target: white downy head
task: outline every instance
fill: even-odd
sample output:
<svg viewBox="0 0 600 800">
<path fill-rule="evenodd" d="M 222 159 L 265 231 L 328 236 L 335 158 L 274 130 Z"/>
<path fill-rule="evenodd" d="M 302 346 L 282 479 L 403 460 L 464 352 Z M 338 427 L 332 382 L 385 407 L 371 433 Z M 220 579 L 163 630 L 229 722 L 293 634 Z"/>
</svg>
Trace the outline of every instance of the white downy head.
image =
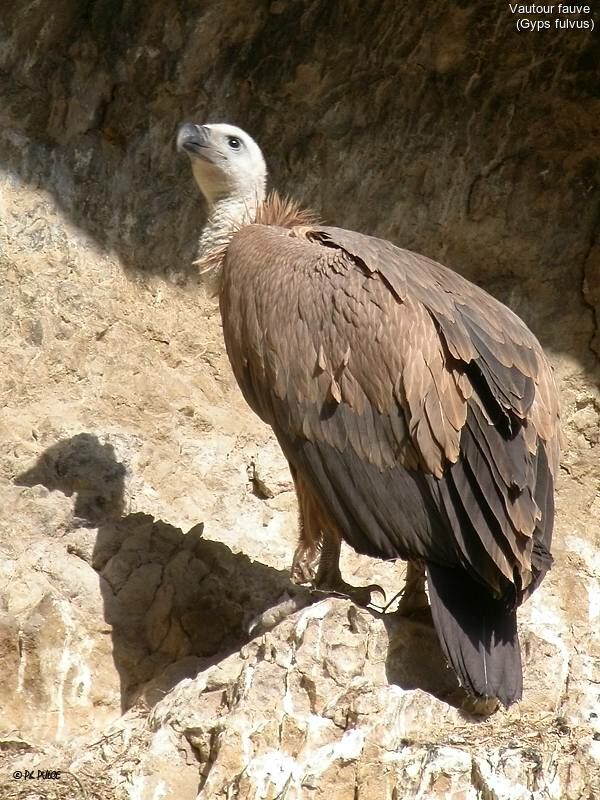
<svg viewBox="0 0 600 800">
<path fill-rule="evenodd" d="M 179 128 L 177 136 L 177 148 L 189 156 L 195 180 L 206 200 L 209 208 L 208 222 L 200 240 L 200 256 L 205 255 L 209 249 L 223 245 L 238 227 L 254 221 L 258 206 L 265 200 L 267 171 L 265 162 L 260 148 L 248 134 L 236 126 L 225 124 L 198 125 L 193 123 L 184 123 Z"/>
</svg>

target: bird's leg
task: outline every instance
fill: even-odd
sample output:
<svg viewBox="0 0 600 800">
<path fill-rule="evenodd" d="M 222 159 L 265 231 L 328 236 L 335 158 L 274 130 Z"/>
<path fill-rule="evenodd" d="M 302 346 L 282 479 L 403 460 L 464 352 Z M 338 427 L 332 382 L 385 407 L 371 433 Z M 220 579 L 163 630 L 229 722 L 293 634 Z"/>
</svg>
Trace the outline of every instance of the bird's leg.
<svg viewBox="0 0 600 800">
<path fill-rule="evenodd" d="M 332 592 L 346 596 L 353 600 L 357 605 L 365 607 L 371 603 L 373 593 L 380 593 L 385 601 L 385 592 L 378 584 L 372 584 L 365 586 L 354 586 L 347 583 L 342 578 L 339 566 L 339 562 L 341 547 L 341 540 L 339 535 L 329 528 L 322 530 L 321 555 L 316 576 L 314 582 L 315 588 L 321 591 Z"/>
<path fill-rule="evenodd" d="M 290 577 L 295 584 L 314 584 L 321 544 L 321 537 L 316 522 L 313 509 L 303 485 L 294 468 L 290 464 L 290 469 L 297 493 L 299 510 L 299 540 L 293 558 Z M 277 604 L 250 621 L 247 631 L 253 636 L 258 635 L 270 630 L 286 618 L 317 600 L 311 592 L 299 590 L 284 595 Z"/>
<path fill-rule="evenodd" d="M 314 506 L 301 481 L 292 468 L 292 475 L 294 479 L 298 501 L 298 544 L 294 553 L 291 570 L 291 578 L 295 583 L 314 585 L 318 567 L 322 543 L 322 539 L 318 520 L 315 514 Z"/>
<path fill-rule="evenodd" d="M 405 585 L 401 593 L 401 598 L 397 610 L 400 615 L 410 618 L 431 620 L 431 614 L 427 595 L 425 589 L 425 566 L 423 562 L 415 561 L 408 561 Z"/>
<path fill-rule="evenodd" d="M 385 593 L 381 587 L 374 584 L 364 587 L 356 587 L 344 582 L 339 567 L 339 562 L 341 547 L 341 537 L 329 517 L 324 511 L 318 499 L 295 470 L 291 468 L 298 499 L 299 511 L 299 543 L 294 555 L 292 570 L 293 579 L 300 582 L 310 581 L 315 589 L 322 592 L 331 592 L 350 597 L 357 605 L 366 606 L 370 604 L 372 593 L 379 592 L 385 599 Z"/>
<path fill-rule="evenodd" d="M 321 549 L 321 542 L 315 544 L 307 545 L 301 537 L 294 553 L 291 570 L 291 579 L 296 583 L 302 585 L 314 585 L 318 568 Z"/>
<path fill-rule="evenodd" d="M 330 592 L 350 597 L 357 605 L 366 606 L 372 602 L 371 595 L 376 592 L 380 593 L 385 598 L 384 590 L 378 585 L 374 584 L 363 587 L 357 587 L 349 584 L 343 580 L 339 567 L 341 545 L 340 536 L 327 530 L 321 534 L 320 541 L 308 547 L 302 537 L 295 551 L 291 571 L 292 580 L 300 584 L 310 584 L 316 590 L 322 592 Z"/>
<path fill-rule="evenodd" d="M 294 554 L 291 571 L 291 577 L 294 582 L 300 584 L 310 584 L 315 591 L 309 593 L 300 589 L 286 595 L 273 607 L 252 620 L 249 625 L 248 630 L 251 635 L 257 635 L 271 629 L 284 619 L 315 601 L 319 599 L 319 594 L 332 593 L 348 597 L 358 605 L 365 607 L 372 602 L 372 593 L 380 593 L 385 600 L 385 592 L 378 584 L 359 587 L 348 584 L 343 580 L 339 567 L 339 562 L 341 547 L 341 538 L 324 513 L 319 503 L 308 489 L 294 468 L 290 464 L 290 469 L 297 493 L 299 509 L 299 541 Z"/>
</svg>

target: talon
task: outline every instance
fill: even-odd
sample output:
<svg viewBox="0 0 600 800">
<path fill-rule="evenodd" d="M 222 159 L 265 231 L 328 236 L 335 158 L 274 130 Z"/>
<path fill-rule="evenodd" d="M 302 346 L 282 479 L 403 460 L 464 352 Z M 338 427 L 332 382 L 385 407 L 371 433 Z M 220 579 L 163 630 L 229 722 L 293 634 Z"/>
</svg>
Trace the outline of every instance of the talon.
<svg viewBox="0 0 600 800">
<path fill-rule="evenodd" d="M 388 606 L 386 603 L 387 598 L 385 590 L 378 584 L 374 584 L 365 588 L 370 591 L 371 595 L 376 594 L 381 595 L 383 602 L 381 605 L 374 602 L 373 598 L 370 599 L 367 605 L 379 613 L 383 614 Z"/>
<path fill-rule="evenodd" d="M 372 604 L 375 608 L 380 609 L 372 600 L 372 594 L 376 593 L 381 594 L 385 603 L 386 595 L 382 587 L 377 584 L 373 584 L 366 586 L 353 586 L 340 579 L 333 585 L 318 587 L 319 590 L 324 591 L 329 594 L 336 594 L 340 596 L 349 598 L 357 605 L 361 607 L 366 607 Z"/>
<path fill-rule="evenodd" d="M 384 607 L 383 609 L 383 613 L 387 613 L 389 609 L 399 597 L 401 597 L 404 593 L 404 589 L 400 590 L 402 591 L 396 593 L 391 599 Z"/>
<path fill-rule="evenodd" d="M 387 598 L 385 590 L 381 586 L 377 584 L 372 584 L 365 588 L 372 594 L 377 594 L 381 595 L 384 605 L 386 602 Z M 371 599 L 370 601 L 371 605 L 373 602 Z"/>
</svg>

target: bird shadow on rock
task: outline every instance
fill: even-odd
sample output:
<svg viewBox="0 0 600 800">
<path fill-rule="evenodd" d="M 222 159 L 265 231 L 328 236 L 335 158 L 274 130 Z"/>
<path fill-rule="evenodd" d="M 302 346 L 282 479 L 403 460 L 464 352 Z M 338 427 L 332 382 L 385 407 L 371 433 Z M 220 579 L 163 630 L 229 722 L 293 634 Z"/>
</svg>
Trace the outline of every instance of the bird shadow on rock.
<svg viewBox="0 0 600 800">
<path fill-rule="evenodd" d="M 112 445 L 87 432 L 59 441 L 44 451 L 34 466 L 14 479 L 18 486 L 40 485 L 73 498 L 73 525 L 67 543 L 67 551 L 85 560 L 97 572 L 105 622 L 111 627 L 113 661 L 119 676 L 122 712 L 140 701 L 152 706 L 182 679 L 192 677 L 238 650 L 251 638 L 250 623 L 275 610 L 283 595 L 298 598 L 298 607 L 312 603 L 309 591 L 291 582 L 288 571 L 281 571 L 234 552 L 220 542 L 204 538 L 204 523 L 195 525 L 187 532 L 145 513 L 126 513 L 125 500 L 126 465 L 119 461 Z M 385 664 L 387 680 L 405 690 L 419 689 L 449 704 L 463 709 L 466 695 L 448 667 L 433 626 L 394 614 L 381 614 L 371 611 L 385 626 L 389 642 Z M 94 544 L 86 548 L 86 539 Z"/>
<path fill-rule="evenodd" d="M 88 553 L 71 539 L 67 549 L 87 561 L 98 575 L 105 620 L 110 626 L 114 664 L 120 679 L 122 711 L 141 700 L 152 706 L 180 680 L 194 675 L 239 649 L 249 638 L 249 622 L 275 603 L 282 594 L 303 591 L 290 582 L 288 574 L 232 552 L 225 544 L 203 538 L 203 522 L 194 526 L 187 532 L 144 513 L 125 513 L 125 492 L 126 466 L 117 459 L 113 446 L 88 433 L 81 433 L 48 447 L 34 466 L 14 480 L 20 487 L 41 484 L 51 491 L 59 491 L 74 499 L 72 533 L 85 537 L 86 528 L 98 530 Z"/>
</svg>

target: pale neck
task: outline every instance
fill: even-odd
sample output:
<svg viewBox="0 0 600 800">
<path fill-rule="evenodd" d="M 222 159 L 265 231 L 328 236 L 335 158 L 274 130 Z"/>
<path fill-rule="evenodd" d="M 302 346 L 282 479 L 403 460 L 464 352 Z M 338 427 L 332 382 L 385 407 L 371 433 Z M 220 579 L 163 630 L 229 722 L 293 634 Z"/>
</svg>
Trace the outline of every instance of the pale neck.
<svg viewBox="0 0 600 800">
<path fill-rule="evenodd" d="M 255 221 L 258 207 L 264 200 L 264 188 L 250 195 L 240 198 L 225 197 L 214 200 L 210 206 L 208 218 L 199 240 L 198 251 L 199 257 L 204 257 L 214 250 L 227 245 L 237 230 L 245 225 L 251 224 Z"/>
</svg>

